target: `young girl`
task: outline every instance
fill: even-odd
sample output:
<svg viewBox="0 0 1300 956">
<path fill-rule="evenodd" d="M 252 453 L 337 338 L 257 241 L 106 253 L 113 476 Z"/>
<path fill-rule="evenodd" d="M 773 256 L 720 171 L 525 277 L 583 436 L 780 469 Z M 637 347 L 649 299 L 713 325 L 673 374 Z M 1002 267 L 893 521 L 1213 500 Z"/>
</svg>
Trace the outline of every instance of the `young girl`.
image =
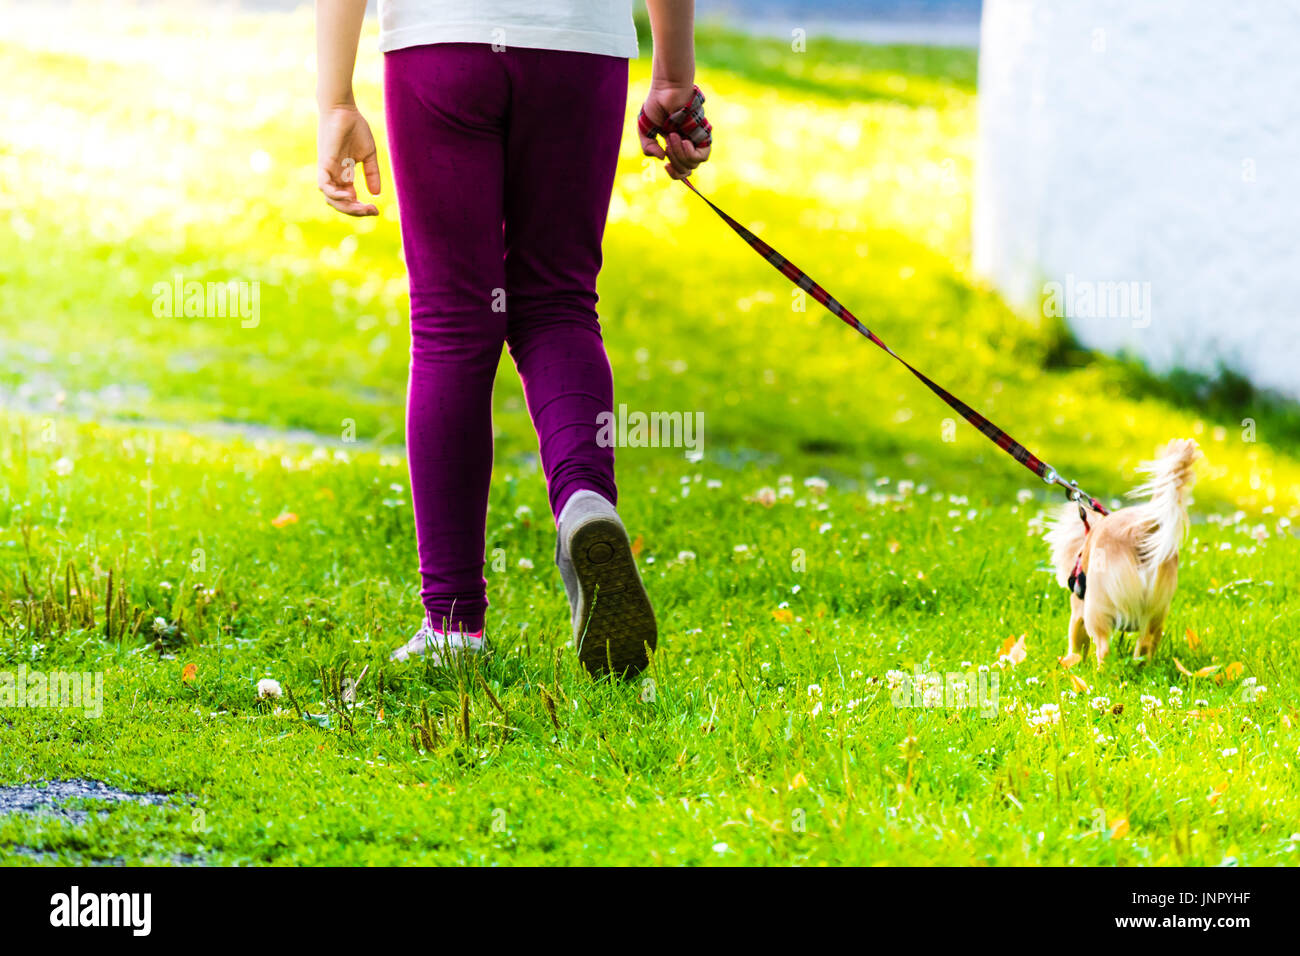
<svg viewBox="0 0 1300 956">
<path fill-rule="evenodd" d="M 636 673 L 657 641 L 655 621 L 616 504 L 613 450 L 597 442 L 599 415 L 613 410 L 613 385 L 595 308 L 601 246 L 626 106 L 628 59 L 638 54 L 630 0 L 379 0 L 387 123 L 410 289 L 412 347 L 407 406 L 407 442 L 422 585 L 424 624 L 393 660 L 430 652 L 441 665 L 457 654 L 478 653 L 483 647 L 485 526 L 492 458 L 491 393 L 501 350 L 506 345 L 518 370 L 537 435 L 558 536 L 556 558 L 569 598 L 575 647 L 592 672 Z M 353 98 L 351 81 L 366 0 L 317 0 L 318 105 L 318 184 L 329 205 L 352 217 L 378 215 L 376 206 L 358 200 L 353 177 L 359 163 L 370 195 L 381 191 L 374 139 Z M 708 157 L 709 149 L 671 132 L 662 148 L 653 135 L 670 114 L 692 103 L 694 91 L 693 0 L 647 0 L 654 42 L 652 80 L 644 107 L 643 153 L 664 159 L 670 176 L 681 179 Z"/>
</svg>

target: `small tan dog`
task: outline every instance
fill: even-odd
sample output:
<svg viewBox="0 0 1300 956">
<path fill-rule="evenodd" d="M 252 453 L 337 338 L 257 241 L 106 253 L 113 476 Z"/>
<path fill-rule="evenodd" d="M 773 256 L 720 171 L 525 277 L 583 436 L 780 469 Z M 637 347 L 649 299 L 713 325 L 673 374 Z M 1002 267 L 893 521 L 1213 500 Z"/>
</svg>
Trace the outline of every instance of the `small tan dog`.
<svg viewBox="0 0 1300 956">
<path fill-rule="evenodd" d="M 1098 665 L 1106 658 L 1114 632 L 1137 632 L 1133 658 L 1147 661 L 1153 656 L 1162 633 L 1163 624 L 1177 584 L 1178 552 L 1188 524 L 1187 498 L 1194 479 L 1193 465 L 1202 456 L 1197 443 L 1187 438 L 1170 442 L 1159 459 L 1143 463 L 1140 469 L 1149 479 L 1128 497 L 1146 497 L 1147 502 L 1102 516 L 1091 513 L 1086 526 L 1075 503 L 1064 504 L 1046 535 L 1058 583 L 1072 591 L 1068 652 L 1063 662 L 1069 667 L 1087 655 L 1090 639 L 1095 642 Z"/>
</svg>

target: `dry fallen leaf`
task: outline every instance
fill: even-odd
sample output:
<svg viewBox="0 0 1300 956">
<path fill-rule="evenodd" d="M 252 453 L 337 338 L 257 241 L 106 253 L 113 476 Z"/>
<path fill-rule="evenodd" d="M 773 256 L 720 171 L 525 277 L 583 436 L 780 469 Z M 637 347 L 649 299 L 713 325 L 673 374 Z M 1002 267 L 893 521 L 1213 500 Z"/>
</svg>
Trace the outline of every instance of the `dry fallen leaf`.
<svg viewBox="0 0 1300 956">
<path fill-rule="evenodd" d="M 1122 839 L 1128 835 L 1130 828 L 1128 819 L 1125 817 L 1116 821 L 1110 835 L 1110 839 Z"/>
<path fill-rule="evenodd" d="M 1058 658 L 1058 662 L 1067 670 L 1079 664 L 1083 659 L 1081 655 L 1072 652 L 1063 657 Z"/>
<path fill-rule="evenodd" d="M 1241 676 L 1244 672 L 1244 665 L 1240 662 L 1233 662 L 1228 665 L 1224 672 L 1224 676 L 1230 680 L 1234 680 Z"/>
<path fill-rule="evenodd" d="M 807 786 L 808 782 L 805 776 L 802 772 L 797 772 L 788 785 L 788 790 L 795 790 L 801 787 Z"/>
<path fill-rule="evenodd" d="M 1090 689 L 1089 685 L 1081 678 L 1073 674 L 1066 674 L 1074 690 L 1079 693 L 1088 693 Z"/>
<path fill-rule="evenodd" d="M 1174 658 L 1174 662 L 1177 670 L 1185 676 L 1201 678 L 1208 677 L 1220 669 L 1221 665 L 1210 665 L 1200 668 L 1194 672 L 1189 670 L 1178 658 Z"/>
<path fill-rule="evenodd" d="M 901 547 L 900 543 L 896 540 L 890 540 L 888 543 L 888 550 L 892 553 L 897 553 Z"/>
<path fill-rule="evenodd" d="M 1220 796 L 1227 792 L 1230 786 L 1230 781 L 1225 781 L 1215 786 L 1208 799 L 1211 804 L 1216 803 Z"/>
<path fill-rule="evenodd" d="M 272 526 L 279 528 L 298 522 L 298 516 L 292 512 L 283 512 L 271 521 Z"/>
<path fill-rule="evenodd" d="M 197 664 L 192 662 L 185 665 L 182 672 L 182 679 L 183 683 L 191 683 L 195 681 L 197 676 Z"/>
<path fill-rule="evenodd" d="M 794 618 L 792 611 L 786 608 L 778 608 L 773 613 L 773 617 L 777 622 L 784 623 L 789 623 L 793 622 Z"/>
<path fill-rule="evenodd" d="M 638 535 L 631 545 L 631 550 L 634 557 L 639 557 L 644 548 L 644 543 L 643 536 Z"/>
<path fill-rule="evenodd" d="M 1019 638 L 1009 637 L 1003 644 L 998 658 L 1005 658 L 1014 666 L 1024 661 L 1027 657 L 1027 652 L 1025 644 L 1025 635 L 1021 634 Z"/>
<path fill-rule="evenodd" d="M 1194 650 L 1200 647 L 1201 642 L 1195 631 L 1189 627 L 1186 630 L 1185 634 L 1189 648 Z"/>
</svg>

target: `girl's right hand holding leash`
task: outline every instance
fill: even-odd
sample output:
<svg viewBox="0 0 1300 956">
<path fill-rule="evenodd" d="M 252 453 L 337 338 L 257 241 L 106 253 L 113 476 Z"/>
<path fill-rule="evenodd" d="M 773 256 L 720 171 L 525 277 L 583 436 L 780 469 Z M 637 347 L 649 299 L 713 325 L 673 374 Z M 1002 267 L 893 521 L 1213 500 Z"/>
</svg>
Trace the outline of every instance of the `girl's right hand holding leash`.
<svg viewBox="0 0 1300 956">
<path fill-rule="evenodd" d="M 710 125 L 704 117 L 702 93 L 694 83 L 695 70 L 693 25 L 694 17 L 694 0 L 646 0 L 654 43 L 651 87 L 638 118 L 638 132 L 643 154 L 666 160 L 665 169 L 672 179 L 685 179 L 710 156 L 712 138 Z M 664 146 L 659 145 L 658 136 L 663 136 Z"/>
<path fill-rule="evenodd" d="M 644 155 L 668 160 L 664 168 L 672 179 L 684 179 L 709 157 L 711 151 L 712 129 L 703 112 L 704 96 L 697 86 L 692 86 L 688 92 L 675 89 L 670 92 L 653 88 L 638 117 L 638 131 Z M 666 148 L 659 145 L 658 136 L 664 137 Z"/>
</svg>

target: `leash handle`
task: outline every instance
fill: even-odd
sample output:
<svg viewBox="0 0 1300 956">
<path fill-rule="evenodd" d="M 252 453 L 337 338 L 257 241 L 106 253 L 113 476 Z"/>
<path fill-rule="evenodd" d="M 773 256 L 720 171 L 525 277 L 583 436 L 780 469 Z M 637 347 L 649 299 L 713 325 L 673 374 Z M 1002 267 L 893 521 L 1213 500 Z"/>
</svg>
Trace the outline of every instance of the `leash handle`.
<svg viewBox="0 0 1300 956">
<path fill-rule="evenodd" d="M 821 304 L 832 314 L 883 350 L 906 368 L 939 398 L 1005 452 L 1048 484 L 1059 485 L 1080 508 L 1086 505 L 1103 516 L 1109 513 L 1097 498 L 1087 495 L 1076 483 L 1061 477 L 1057 471 L 1000 428 L 917 369 L 895 352 L 805 272 L 755 235 L 701 193 L 689 179 L 681 179 L 683 183 L 708 206 L 753 249 L 786 278 Z"/>
<path fill-rule="evenodd" d="M 638 128 L 642 135 L 652 139 L 671 132 L 676 132 L 684 138 L 688 139 L 696 146 L 702 148 L 712 144 L 712 127 L 705 115 L 703 107 L 705 97 L 699 86 L 695 84 L 690 100 L 684 106 L 668 115 L 663 126 L 656 125 L 649 120 L 643 105 L 638 115 Z"/>
</svg>

